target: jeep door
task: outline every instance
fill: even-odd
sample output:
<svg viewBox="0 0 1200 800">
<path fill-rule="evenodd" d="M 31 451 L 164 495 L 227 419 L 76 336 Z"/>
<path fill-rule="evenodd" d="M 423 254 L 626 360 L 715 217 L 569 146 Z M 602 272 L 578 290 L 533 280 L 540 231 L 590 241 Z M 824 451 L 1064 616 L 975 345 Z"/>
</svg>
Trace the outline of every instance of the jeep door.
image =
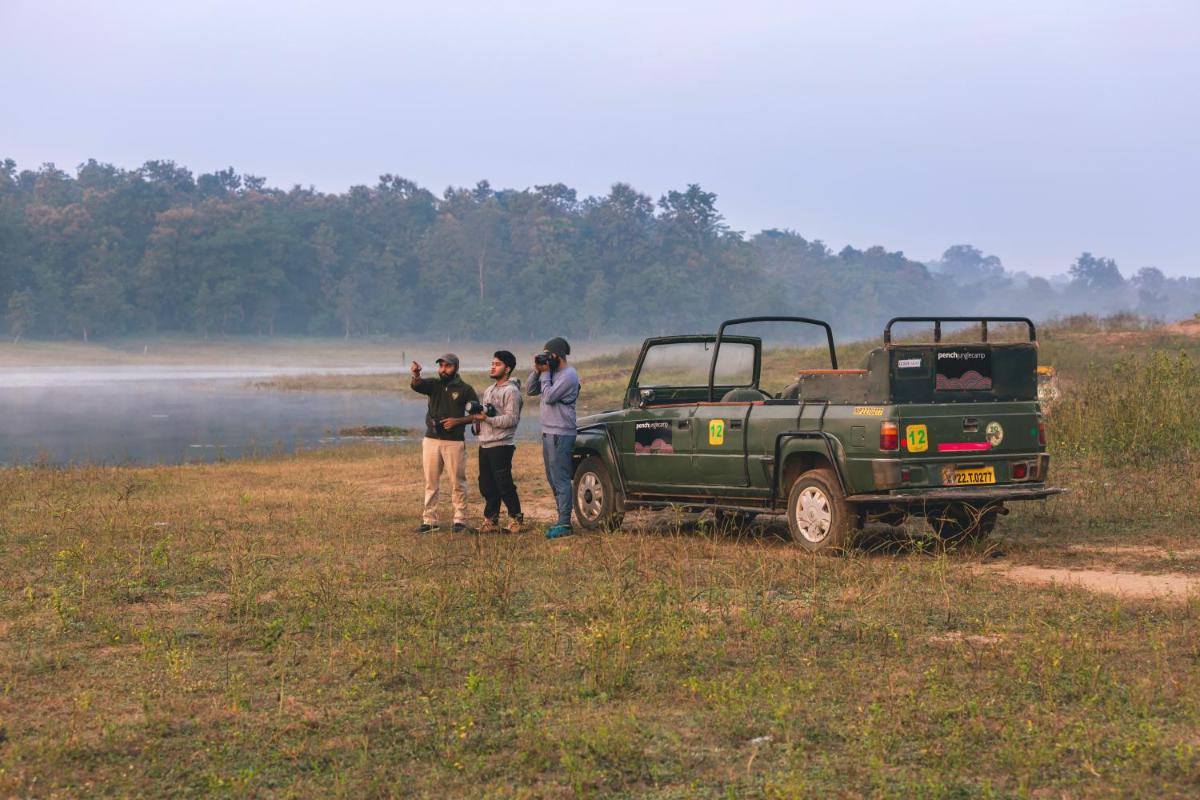
<svg viewBox="0 0 1200 800">
<path fill-rule="evenodd" d="M 748 485 L 746 462 L 746 428 L 753 402 L 762 400 L 764 396 L 754 388 L 758 350 L 754 345 L 724 340 L 713 381 L 722 387 L 720 395 L 714 392 L 715 402 L 699 402 L 693 415 L 694 445 L 691 482 L 697 485 L 716 487 L 743 487 Z"/>
<path fill-rule="evenodd" d="M 669 493 L 681 487 L 699 485 L 692 462 L 698 434 L 693 419 L 702 400 L 707 397 L 708 377 L 715 336 L 686 336 L 647 340 L 626 395 L 626 409 L 619 436 L 623 472 L 628 483 L 643 491 Z M 722 364 L 753 356 L 755 344 L 740 339 L 723 345 L 721 357 Z"/>
</svg>

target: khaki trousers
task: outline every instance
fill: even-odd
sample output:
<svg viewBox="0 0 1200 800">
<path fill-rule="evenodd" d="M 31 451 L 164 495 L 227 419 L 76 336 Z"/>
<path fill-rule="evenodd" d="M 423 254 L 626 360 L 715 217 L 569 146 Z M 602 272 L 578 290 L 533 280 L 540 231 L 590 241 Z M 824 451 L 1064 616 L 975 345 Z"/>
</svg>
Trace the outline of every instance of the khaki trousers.
<svg viewBox="0 0 1200 800">
<path fill-rule="evenodd" d="M 466 451 L 465 442 L 459 441 L 441 440 L 425 437 L 422 446 L 422 462 L 425 481 L 424 503 L 422 519 L 425 524 L 436 524 L 438 520 L 438 512 L 437 505 L 440 492 L 440 479 L 444 466 L 449 473 L 451 484 L 451 495 L 453 510 L 453 519 L 455 523 L 467 523 L 466 502 L 467 483 L 466 478 Z"/>
</svg>

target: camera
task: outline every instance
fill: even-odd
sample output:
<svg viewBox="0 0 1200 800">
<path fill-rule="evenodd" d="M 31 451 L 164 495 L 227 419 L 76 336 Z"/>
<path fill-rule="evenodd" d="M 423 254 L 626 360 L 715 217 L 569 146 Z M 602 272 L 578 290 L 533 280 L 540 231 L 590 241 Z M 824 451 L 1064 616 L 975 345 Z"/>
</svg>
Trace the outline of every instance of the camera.
<svg viewBox="0 0 1200 800">
<path fill-rule="evenodd" d="M 548 366 L 552 369 L 557 369 L 560 363 L 560 356 L 556 353 L 548 351 L 543 351 L 534 356 L 535 363 L 539 366 Z"/>
<path fill-rule="evenodd" d="M 481 413 L 488 417 L 496 417 L 497 411 L 494 405 L 490 403 L 482 404 L 476 401 L 469 401 L 466 406 L 466 414 L 472 416 Z"/>
</svg>

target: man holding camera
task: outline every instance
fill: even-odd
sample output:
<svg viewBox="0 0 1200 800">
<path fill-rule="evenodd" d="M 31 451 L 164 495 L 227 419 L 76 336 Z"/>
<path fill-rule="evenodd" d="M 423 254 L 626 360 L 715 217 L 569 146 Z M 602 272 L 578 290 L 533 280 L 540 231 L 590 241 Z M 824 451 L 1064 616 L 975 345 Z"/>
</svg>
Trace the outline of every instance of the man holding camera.
<svg viewBox="0 0 1200 800">
<path fill-rule="evenodd" d="M 507 508 L 509 520 L 506 530 L 511 533 L 520 533 L 524 521 L 512 472 L 512 462 L 515 449 L 515 433 L 519 423 L 523 404 L 519 383 L 510 376 L 516 365 L 516 358 L 510 351 L 502 350 L 494 353 L 489 375 L 496 383 L 484 389 L 481 400 L 482 408 L 468 406 L 468 411 L 475 411 L 476 432 L 480 442 L 479 459 L 479 488 L 485 502 L 481 532 L 496 532 L 500 530 L 499 517 L 502 503 Z"/>
<path fill-rule="evenodd" d="M 542 352 L 534 356 L 534 371 L 529 377 L 528 395 L 541 397 L 540 414 L 545 472 L 555 497 L 557 510 L 557 521 L 546 533 L 546 538 L 554 539 L 572 535 L 571 518 L 572 496 L 572 453 L 576 437 L 576 412 L 575 405 L 580 393 L 580 383 L 577 372 L 568 364 L 569 344 L 560 336 L 547 341 Z"/>
<path fill-rule="evenodd" d="M 411 389 L 429 397 L 426 419 L 426 432 L 422 444 L 422 462 L 425 484 L 422 524 L 416 529 L 416 533 L 429 533 L 439 530 L 437 504 L 443 465 L 451 475 L 453 532 L 469 532 L 466 509 L 466 463 L 465 428 L 476 419 L 465 412 L 469 403 L 478 403 L 478 397 L 474 389 L 463 381 L 459 373 L 459 359 L 454 353 L 447 353 L 437 358 L 438 378 L 421 378 L 421 364 L 414 361 L 411 365 Z"/>
</svg>

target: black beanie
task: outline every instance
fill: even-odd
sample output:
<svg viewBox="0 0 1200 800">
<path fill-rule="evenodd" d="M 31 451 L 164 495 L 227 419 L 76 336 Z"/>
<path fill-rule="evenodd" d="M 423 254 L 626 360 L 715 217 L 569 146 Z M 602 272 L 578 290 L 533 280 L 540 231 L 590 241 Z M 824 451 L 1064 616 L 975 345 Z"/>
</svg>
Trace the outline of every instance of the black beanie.
<svg viewBox="0 0 1200 800">
<path fill-rule="evenodd" d="M 544 350 L 562 356 L 566 356 L 570 354 L 570 347 L 567 341 L 561 337 L 554 337 L 545 343 Z"/>
<path fill-rule="evenodd" d="M 516 368 L 516 358 L 514 354 L 506 350 L 501 350 L 494 353 L 493 357 L 499 360 L 511 370 Z"/>
</svg>

